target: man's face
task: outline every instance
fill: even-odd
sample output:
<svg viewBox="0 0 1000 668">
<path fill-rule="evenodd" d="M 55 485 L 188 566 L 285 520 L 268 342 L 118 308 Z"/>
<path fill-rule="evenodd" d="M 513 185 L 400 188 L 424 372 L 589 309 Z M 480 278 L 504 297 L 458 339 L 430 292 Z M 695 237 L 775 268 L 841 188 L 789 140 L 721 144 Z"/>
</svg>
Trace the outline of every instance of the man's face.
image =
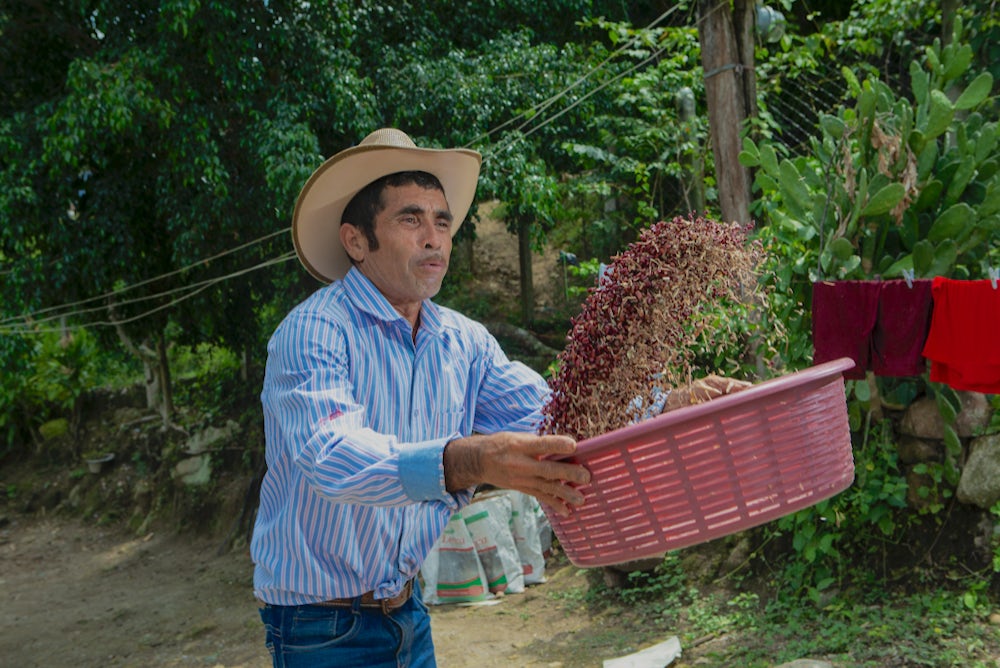
<svg viewBox="0 0 1000 668">
<path fill-rule="evenodd" d="M 413 321 L 423 300 L 434 296 L 438 292 L 447 269 L 452 245 L 451 231 L 452 216 L 443 192 L 437 189 L 426 189 L 414 183 L 398 187 L 385 187 L 381 199 L 384 208 L 375 216 L 375 234 L 379 242 L 377 250 L 371 251 L 359 229 L 347 249 L 355 260 L 361 260 L 359 270 L 367 276 L 399 312 Z"/>
</svg>

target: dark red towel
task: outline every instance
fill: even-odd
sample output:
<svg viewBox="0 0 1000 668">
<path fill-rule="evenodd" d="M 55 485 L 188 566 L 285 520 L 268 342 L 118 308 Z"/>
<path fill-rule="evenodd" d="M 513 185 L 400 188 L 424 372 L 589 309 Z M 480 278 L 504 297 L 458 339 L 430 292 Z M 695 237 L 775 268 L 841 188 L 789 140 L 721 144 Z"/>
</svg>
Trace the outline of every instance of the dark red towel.
<svg viewBox="0 0 1000 668">
<path fill-rule="evenodd" d="M 1000 290 L 994 288 L 989 280 L 963 281 L 938 277 L 933 280 L 932 291 L 934 305 L 929 335 L 922 354 L 931 360 L 930 380 L 947 384 L 956 389 L 998 394 L 1000 390 Z"/>
<path fill-rule="evenodd" d="M 813 286 L 812 322 L 813 326 L 814 365 L 848 356 L 855 361 L 855 366 L 843 374 L 847 379 L 863 379 L 870 362 L 870 341 L 878 313 L 879 281 L 838 281 L 834 282 L 816 282 Z"/>
<path fill-rule="evenodd" d="M 924 373 L 927 367 L 922 351 L 928 335 L 932 310 L 932 281 L 928 279 L 912 280 L 912 287 L 903 280 L 882 281 L 878 301 L 878 314 L 871 341 L 870 368 L 877 376 L 916 376 Z"/>
</svg>

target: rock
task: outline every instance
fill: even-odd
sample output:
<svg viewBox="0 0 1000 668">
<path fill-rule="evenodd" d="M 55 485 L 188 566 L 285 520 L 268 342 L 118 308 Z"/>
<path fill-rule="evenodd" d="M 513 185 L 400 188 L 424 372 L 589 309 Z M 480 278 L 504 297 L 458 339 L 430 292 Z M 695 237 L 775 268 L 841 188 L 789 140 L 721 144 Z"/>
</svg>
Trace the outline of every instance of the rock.
<svg viewBox="0 0 1000 668">
<path fill-rule="evenodd" d="M 48 441 L 66 435 L 69 429 L 69 423 L 67 419 L 63 418 L 59 418 L 48 421 L 39 426 L 38 430 L 43 439 Z"/>
<path fill-rule="evenodd" d="M 900 425 L 900 433 L 919 438 L 939 440 L 944 438 L 943 421 L 935 399 L 924 397 L 913 402 L 906 410 Z M 992 410 L 988 400 L 983 394 L 972 392 L 958 392 L 962 407 L 956 419 L 956 431 L 960 437 L 969 437 L 979 432 L 988 425 L 992 414 Z"/>
<path fill-rule="evenodd" d="M 970 444 L 968 460 L 963 468 L 956 495 L 960 502 L 974 505 L 987 510 L 1000 499 L 1000 434 L 994 434 L 976 439 Z"/>
<path fill-rule="evenodd" d="M 192 455 L 200 454 L 208 451 L 218 444 L 223 443 L 239 431 L 239 424 L 232 420 L 228 420 L 224 427 L 215 427 L 211 426 L 195 434 L 189 438 L 185 448 L 185 452 Z"/>
<path fill-rule="evenodd" d="M 202 485 L 206 484 L 211 480 L 212 468 L 210 455 L 206 453 L 183 459 L 175 465 L 173 472 L 174 477 L 179 479 L 184 483 L 190 485 Z"/>
<path fill-rule="evenodd" d="M 906 410 L 900 424 L 899 433 L 924 439 L 931 439 L 938 440 L 943 439 L 943 421 L 934 399 L 924 397 L 913 402 Z"/>
<path fill-rule="evenodd" d="M 989 399 L 984 394 L 972 392 L 958 392 L 962 403 L 962 408 L 956 419 L 956 428 L 959 436 L 964 438 L 974 436 L 982 432 L 990 423 L 993 412 Z"/>
<path fill-rule="evenodd" d="M 943 457 L 943 449 L 940 441 L 933 441 L 907 435 L 902 435 L 897 447 L 900 461 L 905 464 L 915 464 L 925 462 L 942 461 Z"/>
<path fill-rule="evenodd" d="M 732 572 L 743 566 L 749 559 L 751 554 L 752 548 L 749 538 L 747 534 L 740 534 L 735 544 L 723 563 L 723 567 L 726 572 Z"/>
<path fill-rule="evenodd" d="M 664 555 L 659 555 L 661 556 L 631 561 L 607 566 L 603 568 L 604 583 L 607 587 L 613 589 L 620 589 L 629 586 L 629 573 L 638 572 L 652 572 L 663 560 Z"/>
</svg>

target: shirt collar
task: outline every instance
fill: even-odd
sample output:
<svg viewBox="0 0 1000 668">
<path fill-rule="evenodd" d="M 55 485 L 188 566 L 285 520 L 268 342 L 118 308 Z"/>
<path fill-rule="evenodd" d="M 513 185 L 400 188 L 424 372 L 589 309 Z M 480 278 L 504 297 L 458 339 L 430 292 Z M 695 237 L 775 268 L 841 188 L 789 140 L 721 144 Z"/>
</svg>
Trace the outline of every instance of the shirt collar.
<svg viewBox="0 0 1000 668">
<path fill-rule="evenodd" d="M 353 265 L 343 279 L 344 290 L 356 307 L 374 317 L 387 322 L 405 319 L 388 301 L 385 297 L 370 280 Z M 442 326 L 441 315 L 439 307 L 428 299 L 424 299 L 421 306 L 420 328 L 426 330 L 430 334 L 436 334 L 440 331 Z"/>
</svg>

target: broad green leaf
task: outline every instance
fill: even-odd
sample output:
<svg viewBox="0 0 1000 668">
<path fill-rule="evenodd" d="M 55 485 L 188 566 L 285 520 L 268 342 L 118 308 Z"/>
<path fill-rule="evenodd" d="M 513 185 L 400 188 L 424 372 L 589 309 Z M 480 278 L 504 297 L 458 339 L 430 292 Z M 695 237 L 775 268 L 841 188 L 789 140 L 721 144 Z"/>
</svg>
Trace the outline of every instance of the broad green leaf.
<svg viewBox="0 0 1000 668">
<path fill-rule="evenodd" d="M 918 62 L 914 61 L 910 66 L 911 86 L 913 90 L 914 99 L 918 105 L 924 104 L 928 100 L 929 80 L 929 74 L 920 66 Z"/>
<path fill-rule="evenodd" d="M 958 409 L 949 401 L 942 394 L 938 394 L 936 403 L 942 417 L 946 423 L 954 423 L 957 417 Z"/>
<path fill-rule="evenodd" d="M 932 262 L 928 272 L 922 275 L 926 277 L 943 276 L 949 274 L 956 261 L 958 254 L 958 244 L 954 241 L 950 239 L 944 241 L 935 248 Z"/>
<path fill-rule="evenodd" d="M 830 247 L 830 252 L 839 259 L 842 260 L 846 260 L 854 254 L 854 246 L 849 240 L 843 237 L 839 237 L 831 242 Z"/>
<path fill-rule="evenodd" d="M 852 255 L 842 264 L 842 276 L 846 277 L 855 271 L 860 266 L 861 258 L 857 255 Z"/>
<path fill-rule="evenodd" d="M 841 68 L 841 72 L 850 91 L 853 97 L 857 97 L 861 89 L 859 81 L 854 72 L 846 66 Z"/>
<path fill-rule="evenodd" d="M 859 401 L 866 402 L 871 399 L 871 391 L 868 382 L 859 380 L 854 384 L 855 396 Z"/>
<path fill-rule="evenodd" d="M 932 90 L 930 97 L 930 109 L 925 127 L 921 129 L 928 140 L 936 138 L 945 132 L 948 128 L 954 116 L 954 109 L 952 103 L 942 91 L 938 90 Z"/>
<path fill-rule="evenodd" d="M 775 149 L 769 144 L 761 147 L 760 156 L 760 161 L 763 168 L 769 175 L 776 179 L 780 178 L 781 174 L 778 163 L 777 155 Z"/>
<path fill-rule="evenodd" d="M 973 56 L 971 46 L 963 44 L 960 48 L 951 48 L 946 51 L 947 55 L 944 65 L 944 78 L 947 82 L 958 78 L 966 72 L 971 64 Z M 957 46 L 954 42 L 949 47 Z"/>
<path fill-rule="evenodd" d="M 939 53 L 935 48 L 927 49 L 926 55 L 929 67 L 932 73 L 940 73 L 941 65 Z"/>
<path fill-rule="evenodd" d="M 753 153 L 746 151 L 741 151 L 738 155 L 738 160 L 741 166 L 751 168 L 759 166 L 759 154 Z"/>
<path fill-rule="evenodd" d="M 979 206 L 977 212 L 980 218 L 992 215 L 1000 210 L 1000 178 L 993 178 L 987 186 L 986 193 L 982 202 Z"/>
<path fill-rule="evenodd" d="M 930 241 L 923 239 L 915 244 L 912 255 L 912 264 L 916 275 L 922 277 L 928 276 L 932 264 L 934 260 L 934 246 Z"/>
<path fill-rule="evenodd" d="M 955 108 L 961 110 L 966 110 L 974 108 L 980 105 L 989 95 L 991 91 L 993 83 L 993 76 L 988 72 L 982 72 L 961 94 L 954 104 Z"/>
<path fill-rule="evenodd" d="M 938 158 L 938 147 L 937 142 L 931 141 L 924 143 L 923 149 L 919 151 L 917 160 L 918 176 L 918 181 L 923 181 L 930 177 Z M 917 134 L 920 130 L 914 130 Z"/>
<path fill-rule="evenodd" d="M 980 131 L 974 143 L 974 149 L 973 153 L 977 163 L 985 163 L 989 157 L 994 154 L 997 144 L 997 127 L 995 123 L 991 123 L 984 126 Z M 982 176 L 984 165 L 980 164 L 979 172 Z"/>
<path fill-rule="evenodd" d="M 836 116 L 825 114 L 820 117 L 820 123 L 825 132 L 835 139 L 839 140 L 843 137 L 846 127 L 845 122 Z"/>
<path fill-rule="evenodd" d="M 780 163 L 780 169 L 781 187 L 783 195 L 787 195 L 786 200 L 789 205 L 794 205 L 798 210 L 798 215 L 803 215 L 809 208 L 809 192 L 802 177 L 792 162 L 786 159 Z"/>
<path fill-rule="evenodd" d="M 961 440 L 953 426 L 949 424 L 944 424 L 944 443 L 949 453 L 956 455 L 962 452 L 962 448 Z"/>
<path fill-rule="evenodd" d="M 903 185 L 899 183 L 890 183 L 877 191 L 868 201 L 861 212 L 861 216 L 876 216 L 889 212 L 901 201 L 905 194 L 905 189 Z"/>
<path fill-rule="evenodd" d="M 882 272 L 882 275 L 889 278 L 894 278 L 902 275 L 903 269 L 907 270 L 914 269 L 914 264 L 913 255 L 911 254 L 901 258 L 894 263 L 887 269 Z"/>
<path fill-rule="evenodd" d="M 970 158 L 961 162 L 955 172 L 948 186 L 944 199 L 944 205 L 949 206 L 961 199 L 966 188 L 976 173 L 976 165 Z"/>
<path fill-rule="evenodd" d="M 975 212 L 968 204 L 960 203 L 952 206 L 945 211 L 934 221 L 927 235 L 929 241 L 936 244 L 946 240 L 958 238 L 964 227 L 974 225 L 976 216 Z"/>
<path fill-rule="evenodd" d="M 777 181 L 768 175 L 761 171 L 758 171 L 755 180 L 760 187 L 763 193 L 775 193 L 779 192 L 779 185 Z"/>
<path fill-rule="evenodd" d="M 873 117 L 876 99 L 875 93 L 866 85 L 858 98 L 857 108 L 858 108 L 859 121 L 866 126 L 871 123 Z"/>
<path fill-rule="evenodd" d="M 914 211 L 918 213 L 933 207 L 938 203 L 941 197 L 943 189 L 943 185 L 941 181 L 935 179 L 929 182 L 920 193 L 915 203 L 911 206 Z"/>
</svg>

